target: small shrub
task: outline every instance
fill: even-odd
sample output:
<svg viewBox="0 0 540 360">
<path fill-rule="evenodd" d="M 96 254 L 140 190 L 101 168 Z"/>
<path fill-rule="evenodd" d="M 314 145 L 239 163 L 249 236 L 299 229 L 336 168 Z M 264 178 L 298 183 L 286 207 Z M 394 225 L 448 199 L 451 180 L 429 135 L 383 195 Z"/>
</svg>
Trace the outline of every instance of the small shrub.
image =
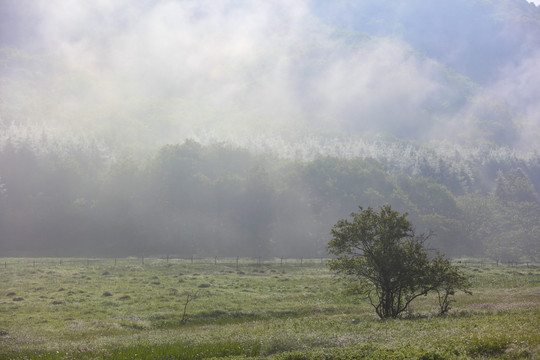
<svg viewBox="0 0 540 360">
<path fill-rule="evenodd" d="M 6 296 L 11 297 L 16 295 L 16 293 L 14 292 L 10 292 L 6 294 Z"/>
<path fill-rule="evenodd" d="M 289 338 L 274 338 L 262 343 L 260 351 L 262 355 L 266 356 L 274 354 L 281 353 L 289 351 L 297 350 L 299 346 L 297 342 Z"/>
<path fill-rule="evenodd" d="M 111 351 L 110 358 L 121 359 L 127 358 L 162 359 L 187 359 L 218 358 L 241 359 L 250 358 L 256 356 L 259 352 L 260 345 L 256 342 L 250 343 L 225 342 L 221 343 L 209 343 L 192 345 L 192 344 L 177 343 L 171 344 L 147 345 L 144 344 L 122 348 L 118 348 Z"/>
<path fill-rule="evenodd" d="M 215 310 L 211 311 L 204 311 L 196 315 L 198 316 L 195 316 L 199 319 L 213 319 L 222 318 L 228 316 L 228 313 L 224 311 L 220 310 Z"/>
<path fill-rule="evenodd" d="M 467 347 L 467 351 L 470 355 L 477 356 L 494 356 L 499 355 L 504 353 L 511 342 L 507 337 L 499 336 L 490 336 L 480 337 L 474 336 Z"/>
<path fill-rule="evenodd" d="M 65 302 L 60 300 L 56 300 L 51 303 L 54 305 L 61 305 L 65 304 Z"/>
<path fill-rule="evenodd" d="M 513 343 L 509 344 L 505 351 L 504 356 L 507 357 L 511 359 L 525 359 L 532 358 L 532 354 L 527 345 L 526 344 L 524 348 L 522 344 L 518 345 Z"/>
<path fill-rule="evenodd" d="M 129 300 L 132 298 L 128 295 L 124 295 L 119 298 L 121 300 Z"/>
<path fill-rule="evenodd" d="M 112 293 L 108 292 L 110 291 L 105 291 L 102 295 L 102 297 L 108 297 L 112 296 Z"/>
<path fill-rule="evenodd" d="M 396 349 L 385 349 L 370 345 L 365 345 L 357 348 L 343 348 L 302 351 L 289 352 L 278 354 L 274 356 L 274 360 L 321 360 L 354 359 L 377 360 L 381 359 L 390 360 L 414 359 L 423 360 L 442 360 L 455 357 L 445 352 L 440 353 L 431 351 L 428 352 L 420 351 L 404 347 Z"/>
<path fill-rule="evenodd" d="M 122 322 L 119 324 L 123 327 L 132 329 L 137 330 L 147 330 L 148 328 L 147 324 L 144 323 L 140 321 L 130 321 L 128 322 Z"/>
<path fill-rule="evenodd" d="M 12 299 L 14 300 L 12 301 L 22 301 L 25 299 L 22 297 L 17 297 Z"/>
<path fill-rule="evenodd" d="M 211 287 L 211 285 L 207 283 L 203 283 L 199 285 L 198 288 L 207 288 Z"/>
</svg>

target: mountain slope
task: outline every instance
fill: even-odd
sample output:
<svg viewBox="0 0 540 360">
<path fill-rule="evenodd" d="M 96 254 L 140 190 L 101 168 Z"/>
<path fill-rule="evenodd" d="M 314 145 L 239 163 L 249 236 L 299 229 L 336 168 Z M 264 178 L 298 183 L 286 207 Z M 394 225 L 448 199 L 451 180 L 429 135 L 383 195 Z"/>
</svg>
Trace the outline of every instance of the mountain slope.
<svg viewBox="0 0 540 360">
<path fill-rule="evenodd" d="M 293 5 L 280 1 L 235 2 L 171 1 L 131 3 L 118 1 L 103 3 L 48 1 L 29 2 L 5 1 L 0 5 L 2 25 L 0 67 L 0 120 L 5 124 L 41 124 L 45 127 L 95 135 L 114 147 L 153 147 L 194 137 L 241 143 L 255 136 L 282 137 L 296 143 L 307 135 L 327 137 L 345 133 L 359 136 L 378 133 L 422 141 L 443 140 L 466 145 L 488 143 L 525 149 L 538 149 L 540 108 L 537 94 L 540 89 L 540 9 L 524 0 L 444 0 L 433 2 L 414 0 L 390 1 L 298 1 Z"/>
</svg>

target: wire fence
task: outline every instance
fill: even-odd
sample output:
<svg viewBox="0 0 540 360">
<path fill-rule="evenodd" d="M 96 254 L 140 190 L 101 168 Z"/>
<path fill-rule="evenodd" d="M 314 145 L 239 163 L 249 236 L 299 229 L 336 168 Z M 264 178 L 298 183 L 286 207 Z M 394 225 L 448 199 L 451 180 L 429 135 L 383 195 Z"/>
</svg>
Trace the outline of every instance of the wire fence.
<svg viewBox="0 0 540 360">
<path fill-rule="evenodd" d="M 0 267 L 5 269 L 16 266 L 21 267 L 30 267 L 37 268 L 42 266 L 80 264 L 82 266 L 116 266 L 139 265 L 180 264 L 189 265 L 219 265 L 236 267 L 253 266 L 325 266 L 331 257 L 308 257 L 304 258 L 272 257 L 220 257 L 216 256 L 212 257 L 200 257 L 192 256 L 186 257 L 172 256 L 171 255 L 158 257 L 139 257 L 95 258 L 0 258 Z M 455 259 L 452 261 L 454 265 L 469 267 L 491 267 L 495 266 L 535 268 L 540 267 L 540 263 L 529 261 L 498 261 L 490 259 L 482 259 L 469 258 L 465 259 Z"/>
<path fill-rule="evenodd" d="M 194 265 L 219 265 L 232 266 L 238 268 L 244 266 L 325 266 L 330 258 L 324 257 L 291 258 L 279 257 L 266 258 L 262 257 L 200 257 L 192 256 L 188 257 L 166 256 L 160 257 L 146 257 L 102 258 L 0 258 L 0 268 L 6 268 L 15 266 L 30 267 L 37 268 L 41 266 L 48 266 L 55 265 L 59 266 L 72 264 L 73 265 L 78 264 L 82 266 L 110 266 L 143 265 L 175 264 Z"/>
<path fill-rule="evenodd" d="M 501 266 L 512 267 L 518 267 L 535 268 L 540 267 L 540 263 L 533 261 L 508 261 L 489 259 L 456 259 L 451 262 L 456 265 L 469 266 L 469 267 L 473 266 L 480 267 L 493 267 L 493 266 L 497 267 Z"/>
</svg>

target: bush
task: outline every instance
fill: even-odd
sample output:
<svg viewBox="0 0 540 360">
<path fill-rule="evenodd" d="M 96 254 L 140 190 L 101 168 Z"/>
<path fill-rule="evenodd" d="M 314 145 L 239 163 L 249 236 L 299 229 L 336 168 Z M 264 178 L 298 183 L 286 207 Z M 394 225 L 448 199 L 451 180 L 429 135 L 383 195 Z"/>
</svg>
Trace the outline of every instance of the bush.
<svg viewBox="0 0 540 360">
<path fill-rule="evenodd" d="M 280 360 L 336 360 L 340 359 L 355 360 L 380 360 L 378 359 L 393 360 L 411 359 L 422 360 L 441 360 L 456 357 L 444 352 L 428 351 L 420 350 L 416 350 L 406 347 L 395 349 L 386 349 L 377 347 L 370 345 L 366 345 L 358 348 L 346 348 L 326 349 L 301 352 L 292 352 L 275 355 L 273 359 Z"/>
<path fill-rule="evenodd" d="M 393 211 L 388 204 L 378 212 L 370 208 L 363 210 L 360 206 L 360 213 L 351 213 L 352 221 L 340 219 L 331 231 L 332 237 L 327 246 L 329 253 L 337 257 L 328 262 L 329 268 L 341 274 L 351 277 L 357 281 L 353 287 L 351 293 L 365 296 L 381 319 L 396 318 L 405 311 L 413 300 L 432 291 L 438 291 L 439 297 L 440 313 L 446 313 L 456 290 L 467 290 L 470 285 L 465 277 L 443 256 L 439 254 L 430 260 L 424 245 L 429 236 L 425 235 L 415 236 L 412 224 L 406 219 L 407 215 Z"/>
<path fill-rule="evenodd" d="M 471 340 L 469 344 L 466 349 L 467 353 L 473 356 L 494 356 L 503 354 L 511 343 L 510 339 L 504 336 L 486 336 L 482 337 L 474 336 Z"/>
</svg>

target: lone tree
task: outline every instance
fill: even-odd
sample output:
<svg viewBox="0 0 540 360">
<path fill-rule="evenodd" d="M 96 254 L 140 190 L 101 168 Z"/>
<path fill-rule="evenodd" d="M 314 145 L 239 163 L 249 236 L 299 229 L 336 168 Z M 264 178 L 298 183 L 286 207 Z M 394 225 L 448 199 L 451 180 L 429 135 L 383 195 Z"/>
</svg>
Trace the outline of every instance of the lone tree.
<svg viewBox="0 0 540 360">
<path fill-rule="evenodd" d="M 430 259 L 424 245 L 429 235 L 415 236 L 412 224 L 407 219 L 407 214 L 401 214 L 386 205 L 378 212 L 370 207 L 366 209 L 360 208 L 360 212 L 351 214 L 352 220 L 339 220 L 331 232 L 332 238 L 327 247 L 329 253 L 337 257 L 329 261 L 329 268 L 341 274 L 352 276 L 358 281 L 351 289 L 353 293 L 366 296 L 381 319 L 396 318 L 404 311 L 415 298 L 436 291 L 439 295 L 440 315 L 448 311 L 451 297 L 458 290 L 468 291 L 469 285 L 468 280 L 442 255 L 437 253 L 434 258 Z"/>
</svg>

